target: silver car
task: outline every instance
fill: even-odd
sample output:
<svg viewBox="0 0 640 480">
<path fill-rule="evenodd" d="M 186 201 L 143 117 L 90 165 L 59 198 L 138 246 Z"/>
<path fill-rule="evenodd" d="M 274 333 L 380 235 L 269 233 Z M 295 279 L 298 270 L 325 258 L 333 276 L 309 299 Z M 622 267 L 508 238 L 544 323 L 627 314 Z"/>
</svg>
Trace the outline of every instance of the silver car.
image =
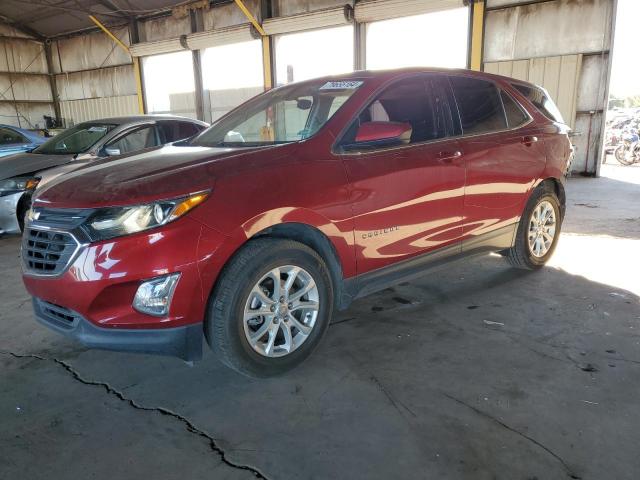
<svg viewBox="0 0 640 480">
<path fill-rule="evenodd" d="M 0 158 L 0 234 L 20 231 L 25 214 L 30 205 L 31 193 L 53 179 L 99 159 L 130 154 L 188 138 L 195 135 L 207 127 L 206 123 L 188 118 L 173 116 L 140 116 L 109 118 L 81 123 L 59 134 L 28 153 L 20 153 Z"/>
</svg>

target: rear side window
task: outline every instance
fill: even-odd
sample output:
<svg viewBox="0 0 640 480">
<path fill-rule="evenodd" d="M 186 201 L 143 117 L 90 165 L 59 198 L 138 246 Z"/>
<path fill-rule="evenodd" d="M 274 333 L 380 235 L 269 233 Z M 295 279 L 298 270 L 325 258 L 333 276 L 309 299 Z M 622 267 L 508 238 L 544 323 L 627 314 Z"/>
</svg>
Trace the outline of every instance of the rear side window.
<svg viewBox="0 0 640 480">
<path fill-rule="evenodd" d="M 15 131 L 11 129 L 7 128 L 0 128 L 0 145 L 9 145 L 14 144 L 27 143 L 27 140 L 21 135 Z"/>
<path fill-rule="evenodd" d="M 561 113 L 553 101 L 546 92 L 542 89 L 519 84 L 513 84 L 514 89 L 515 88 L 532 102 L 541 113 L 551 120 L 560 123 L 565 123 Z"/>
<path fill-rule="evenodd" d="M 516 128 L 524 124 L 529 120 L 529 116 L 525 113 L 520 105 L 509 95 L 506 92 L 502 91 L 500 92 L 507 120 L 508 128 Z"/>
<path fill-rule="evenodd" d="M 198 125 L 188 122 L 178 122 L 178 136 L 177 140 L 182 140 L 193 136 L 205 128 Z"/>
<path fill-rule="evenodd" d="M 487 133 L 507 129 L 507 124 L 498 89 L 492 82 L 468 77 L 450 77 L 459 112 L 464 135 Z"/>
<path fill-rule="evenodd" d="M 106 148 L 112 151 L 111 155 L 119 155 L 134 152 L 159 145 L 156 131 L 154 126 L 147 126 L 134 130 L 105 146 Z"/>
</svg>

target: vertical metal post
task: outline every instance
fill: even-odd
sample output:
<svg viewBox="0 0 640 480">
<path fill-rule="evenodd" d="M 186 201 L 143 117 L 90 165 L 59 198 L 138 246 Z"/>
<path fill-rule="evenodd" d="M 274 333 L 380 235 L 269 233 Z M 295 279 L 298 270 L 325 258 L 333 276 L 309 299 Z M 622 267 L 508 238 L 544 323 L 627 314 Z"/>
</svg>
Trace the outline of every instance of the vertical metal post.
<svg viewBox="0 0 640 480">
<path fill-rule="evenodd" d="M 59 97 L 57 88 L 57 84 L 55 72 L 53 66 L 52 54 L 51 47 L 51 40 L 48 39 L 44 41 L 44 50 L 45 54 L 50 87 L 52 96 L 54 112 L 55 117 L 57 122 L 61 122 L 61 111 Z"/>
<path fill-rule="evenodd" d="M 354 70 L 364 70 L 366 67 L 366 29 L 367 25 L 363 23 L 354 22 Z"/>
<path fill-rule="evenodd" d="M 471 6 L 471 30 L 469 34 L 471 39 L 470 54 L 470 59 L 469 66 L 471 70 L 482 71 L 483 49 L 485 13 L 485 0 L 474 0 Z"/>
<path fill-rule="evenodd" d="M 609 34 L 610 36 L 610 47 L 607 56 L 607 62 L 603 102 L 601 118 L 599 146 L 599 154 L 596 155 L 596 162 L 594 170 L 594 176 L 599 177 L 602 163 L 606 154 L 604 146 L 606 138 L 606 122 L 609 105 L 610 86 L 613 60 L 613 55 L 615 55 L 615 35 L 617 15 L 619 6 L 618 0 L 613 0 L 611 14 Z M 603 39 L 603 52 L 605 49 L 606 39 Z"/>
<path fill-rule="evenodd" d="M 195 93 L 194 91 L 196 115 L 199 120 L 205 120 L 204 97 L 204 93 L 202 69 L 201 54 L 200 50 L 192 50 L 192 57 Z M 202 15 L 199 11 L 190 10 L 191 30 L 192 33 L 202 31 L 204 27 Z M 210 116 L 209 111 L 206 116 Z"/>
<path fill-rule="evenodd" d="M 136 86 L 138 109 L 139 113 L 142 114 L 146 113 L 144 97 L 144 93 L 140 61 L 138 57 L 132 57 L 134 73 L 134 79 Z M 138 23 L 135 19 L 130 21 L 129 27 L 130 39 L 131 44 L 139 43 L 140 39 L 139 34 Z"/>
<path fill-rule="evenodd" d="M 273 86 L 272 58 L 271 51 L 271 38 L 268 36 L 262 36 L 261 39 L 262 43 L 263 69 L 263 74 L 264 86 L 265 90 L 270 90 Z"/>
</svg>

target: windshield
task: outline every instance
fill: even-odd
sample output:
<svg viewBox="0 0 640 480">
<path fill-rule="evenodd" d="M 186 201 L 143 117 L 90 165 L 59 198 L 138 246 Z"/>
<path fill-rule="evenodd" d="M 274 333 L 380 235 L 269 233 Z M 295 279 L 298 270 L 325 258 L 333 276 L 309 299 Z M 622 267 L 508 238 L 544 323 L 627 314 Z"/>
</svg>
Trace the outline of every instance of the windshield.
<svg viewBox="0 0 640 480">
<path fill-rule="evenodd" d="M 82 153 L 88 150 L 97 142 L 118 126 L 114 124 L 94 123 L 83 123 L 64 131 L 46 142 L 33 151 L 34 153 L 47 154 L 77 154 Z"/>
<path fill-rule="evenodd" d="M 364 82 L 358 80 L 330 81 L 307 82 L 278 88 L 258 96 L 234 110 L 194 139 L 192 144 L 196 145 L 218 147 L 249 147 L 294 142 L 309 138 L 317 132 Z"/>
</svg>

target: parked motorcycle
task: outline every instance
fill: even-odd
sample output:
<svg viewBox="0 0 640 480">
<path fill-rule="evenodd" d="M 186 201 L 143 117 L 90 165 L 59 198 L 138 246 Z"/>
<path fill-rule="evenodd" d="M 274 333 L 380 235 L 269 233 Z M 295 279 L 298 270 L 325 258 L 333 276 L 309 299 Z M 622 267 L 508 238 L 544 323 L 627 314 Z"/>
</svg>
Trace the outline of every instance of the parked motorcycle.
<svg viewBox="0 0 640 480">
<path fill-rule="evenodd" d="M 635 163 L 640 163 L 640 137 L 637 130 L 635 131 L 627 131 L 623 133 L 620 144 L 615 148 L 614 155 L 617 161 L 623 165 L 631 165 Z"/>
</svg>

